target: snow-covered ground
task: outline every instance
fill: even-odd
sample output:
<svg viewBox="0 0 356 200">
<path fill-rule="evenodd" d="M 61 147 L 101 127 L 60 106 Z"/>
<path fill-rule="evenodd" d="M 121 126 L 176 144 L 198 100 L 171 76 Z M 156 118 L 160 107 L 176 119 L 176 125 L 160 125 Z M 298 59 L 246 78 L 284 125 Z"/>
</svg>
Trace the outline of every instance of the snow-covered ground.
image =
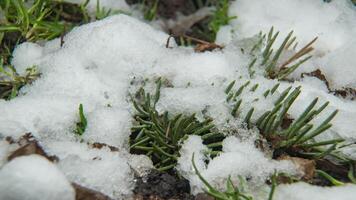
<svg viewBox="0 0 356 200">
<path fill-rule="evenodd" d="M 211 52 L 197 53 L 190 47 L 179 47 L 171 42 L 171 48 L 166 48 L 167 34 L 135 18 L 121 14 L 75 28 L 64 37 L 64 45 L 60 47 L 60 38 L 41 45 L 31 43 L 23 43 L 14 50 L 12 63 L 20 74 L 29 66 L 36 65 L 42 76 L 32 84 L 22 88 L 19 96 L 10 101 L 0 100 L 0 139 L 10 136 L 15 139 L 30 131 L 49 154 L 58 156 L 59 162 L 55 165 L 35 156 L 20 157 L 7 163 L 6 158 L 14 149 L 13 145 L 0 140 L 0 197 L 18 199 L 28 195 L 32 199 L 44 199 L 53 199 L 50 194 L 67 195 L 61 199 L 75 199 L 69 182 L 74 182 L 99 191 L 113 198 L 120 199 L 128 198 L 134 185 L 133 169 L 153 167 L 147 157 L 128 154 L 128 143 L 134 110 L 127 95 L 136 91 L 146 81 L 149 89 L 155 78 L 164 76 L 174 87 L 161 89 L 161 98 L 157 105 L 159 111 L 165 111 L 210 116 L 221 130 L 235 129 L 223 142 L 223 153 L 210 161 L 207 166 L 204 162 L 204 146 L 199 136 L 191 136 L 183 143 L 177 169 L 190 181 L 193 193 L 201 192 L 204 187 L 193 171 L 190 160 L 195 151 L 198 166 L 203 176 L 217 187 L 223 187 L 228 176 L 235 182 L 239 180 L 238 176 L 247 177 L 251 180 L 250 191 L 262 191 L 254 194 L 258 198 L 264 199 L 270 189 L 264 183 L 275 171 L 296 174 L 301 173 L 292 162 L 272 160 L 271 156 L 253 146 L 259 133 L 257 129 L 246 130 L 240 118 L 234 119 L 230 114 L 231 108 L 226 101 L 225 87 L 234 79 L 238 87 L 250 79 L 247 66 L 251 58 L 241 52 L 243 41 L 255 35 L 261 30 L 265 32 L 272 26 L 286 34 L 291 30 L 295 31 L 301 46 L 318 36 L 313 58 L 291 75 L 295 82 L 283 82 L 274 95 L 265 101 L 253 101 L 257 97 L 262 97 L 265 90 L 274 86 L 278 81 L 264 78 L 262 68 L 250 82 L 261 84 L 253 94 L 247 91 L 243 92 L 242 117 L 252 105 L 256 108 L 252 121 L 269 109 L 278 95 L 289 86 L 302 86 L 302 92 L 288 113 L 295 119 L 315 97 L 319 97 L 318 106 L 329 100 L 329 105 L 313 123 L 318 124 L 336 109 L 340 111 L 332 122 L 333 126 L 317 139 L 341 137 L 350 142 L 356 141 L 356 104 L 353 100 L 337 97 L 330 93 L 322 81 L 313 77 L 300 78 L 300 74 L 320 68 L 333 89 L 356 88 L 356 8 L 346 0 L 335 0 L 330 3 L 314 0 L 265 0 L 237 0 L 230 6 L 230 14 L 239 16 L 219 32 L 217 42 L 225 45 L 224 49 Z M 334 188 L 325 188 L 300 183 L 277 187 L 276 199 L 331 199 L 334 195 L 336 199 L 349 200 L 356 196 L 356 186 L 350 185 Z M 78 117 L 78 107 L 80 103 L 84 105 L 88 126 L 82 137 L 73 134 Z M 92 149 L 89 144 L 95 142 L 105 143 L 119 148 L 119 152 L 113 152 L 108 148 Z M 356 146 L 352 145 L 342 151 L 356 160 Z M 44 185 L 30 187 L 34 180 Z M 47 176 L 37 176 L 39 171 L 46 172 Z M 9 187 L 17 188 L 15 194 Z M 56 184 L 50 184 L 55 178 Z"/>
</svg>

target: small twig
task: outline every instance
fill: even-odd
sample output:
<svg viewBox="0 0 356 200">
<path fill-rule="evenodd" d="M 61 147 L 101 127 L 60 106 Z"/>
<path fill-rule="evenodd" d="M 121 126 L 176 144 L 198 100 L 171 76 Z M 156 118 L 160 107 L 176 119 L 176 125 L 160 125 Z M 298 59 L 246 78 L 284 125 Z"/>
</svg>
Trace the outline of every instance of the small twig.
<svg viewBox="0 0 356 200">
<path fill-rule="evenodd" d="M 186 35 L 187 34 L 183 34 L 182 37 L 186 38 L 199 43 L 204 44 L 209 44 L 207 45 L 212 44 L 214 44 L 209 42 L 208 42 L 194 37 Z"/>
<path fill-rule="evenodd" d="M 64 38 L 66 31 L 66 24 L 64 24 L 63 32 L 60 37 L 60 46 L 61 48 L 64 44 L 65 43 Z"/>
<path fill-rule="evenodd" d="M 198 44 L 195 49 L 196 52 L 200 52 L 209 51 L 219 48 L 217 49 L 223 49 L 223 46 L 213 43 L 208 42 L 194 37 L 184 34 L 180 36 L 180 37 L 193 41 L 197 42 Z M 171 34 L 170 35 L 167 39 L 166 46 L 166 48 L 172 48 L 168 46 L 171 38 L 174 37 L 178 37 L 177 35 Z"/>
<path fill-rule="evenodd" d="M 170 34 L 166 42 L 166 48 L 171 48 L 173 47 L 169 47 L 170 39 L 174 37 L 174 35 L 172 34 Z"/>
<path fill-rule="evenodd" d="M 282 69 L 289 64 L 297 59 L 310 52 L 315 48 L 311 47 L 311 45 L 319 38 L 317 37 L 316 36 L 313 40 L 306 45 L 290 58 L 280 66 L 280 69 Z"/>
<path fill-rule="evenodd" d="M 200 39 L 189 36 L 184 34 L 184 35 L 181 36 L 183 37 L 196 42 L 199 43 L 195 48 L 196 53 L 197 52 L 200 52 L 211 51 L 218 48 L 219 49 L 223 49 L 223 46 L 213 43 L 208 42 Z"/>
</svg>

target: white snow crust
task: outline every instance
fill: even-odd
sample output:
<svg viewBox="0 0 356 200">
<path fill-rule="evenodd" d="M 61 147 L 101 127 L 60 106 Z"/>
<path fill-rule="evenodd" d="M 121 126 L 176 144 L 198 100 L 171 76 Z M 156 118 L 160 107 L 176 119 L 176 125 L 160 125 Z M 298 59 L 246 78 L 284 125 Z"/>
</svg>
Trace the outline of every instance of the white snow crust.
<svg viewBox="0 0 356 200">
<path fill-rule="evenodd" d="M 289 86 L 302 86 L 302 92 L 288 113 L 293 118 L 297 118 L 315 97 L 319 97 L 318 106 L 329 100 L 329 106 L 312 122 L 318 124 L 336 109 L 340 111 L 332 122 L 333 126 L 326 133 L 319 136 L 318 140 L 341 137 L 350 142 L 356 141 L 356 122 L 356 101 L 333 96 L 322 81 L 311 77 L 300 78 L 300 73 L 312 71 L 320 66 L 333 88 L 355 87 L 356 60 L 355 56 L 356 11 L 348 1 L 333 1 L 327 4 L 321 1 L 299 0 L 268 1 L 248 0 L 236 0 L 230 7 L 230 15 L 237 15 L 238 19 L 220 30 L 217 41 L 224 43 L 225 47 L 222 51 L 196 53 L 192 47 L 179 47 L 171 41 L 170 48 L 165 47 L 168 35 L 132 17 L 121 14 L 75 28 L 64 37 L 64 45 L 60 47 L 60 40 L 56 39 L 43 44 L 23 43 L 16 48 L 13 54 L 12 64 L 22 74 L 28 66 L 36 65 L 42 76 L 32 84 L 22 88 L 19 96 L 10 101 L 0 100 L 0 139 L 10 136 L 17 138 L 28 132 L 32 133 L 50 155 L 57 155 L 60 159 L 57 168 L 50 163 L 34 156 L 16 159 L 6 164 L 6 157 L 10 153 L 9 146 L 5 141 L 0 141 L 0 165 L 5 164 L 0 170 L 1 176 L 10 176 L 18 170 L 34 170 L 43 168 L 48 171 L 48 178 L 56 177 L 63 182 L 58 183 L 56 192 L 68 191 L 68 199 L 72 198 L 72 188 L 68 186 L 69 181 L 97 190 L 115 199 L 124 199 L 129 196 L 134 185 L 133 170 L 153 168 L 146 156 L 129 155 L 128 150 L 128 143 L 134 110 L 127 94 L 133 93 L 145 82 L 148 90 L 154 90 L 153 82 L 160 76 L 168 80 L 171 86 L 162 88 L 160 101 L 156 105 L 160 112 L 195 114 L 198 118 L 211 117 L 218 128 L 228 136 L 223 143 L 223 153 L 213 159 L 206 166 L 206 149 L 199 136 L 191 136 L 183 143 L 177 168 L 190 182 L 194 193 L 202 191 L 203 185 L 196 176 L 191 165 L 191 155 L 195 153 L 196 163 L 203 176 L 218 188 L 224 188 L 229 174 L 234 182 L 239 182 L 239 176 L 250 179 L 253 186 L 262 187 L 271 174 L 277 171 L 293 174 L 298 173 L 291 162 L 272 160 L 270 155 L 255 148 L 253 141 L 258 137 L 258 130 L 247 130 L 241 122 L 251 106 L 256 109 L 250 121 L 256 122 L 258 116 L 270 109 L 282 91 Z M 282 82 L 275 94 L 264 100 L 255 101 L 256 97 L 262 100 L 264 91 L 273 87 L 278 81 L 264 78 L 262 71 L 256 71 L 256 78 L 250 79 L 247 66 L 251 58 L 241 52 L 241 48 L 251 43 L 251 38 L 261 30 L 266 32 L 272 25 L 286 35 L 293 28 L 301 45 L 310 41 L 313 37 L 319 36 L 313 58 L 291 76 L 297 80 L 293 83 Z M 322 188 L 301 184 L 287 186 L 283 186 L 275 193 L 281 193 L 277 199 L 282 199 L 298 190 L 308 190 L 308 195 L 318 195 L 323 192 L 333 195 L 344 193 L 345 200 L 353 194 L 354 187 Z M 225 101 L 226 97 L 224 90 L 232 80 L 236 80 L 235 89 L 250 80 L 249 88 L 242 92 L 243 101 L 239 117 L 235 120 L 231 115 L 231 106 Z M 84 107 L 84 111 L 88 121 L 88 126 L 82 137 L 76 136 L 73 131 L 78 120 L 78 107 L 81 102 Z M 15 180 L 23 185 L 34 176 L 24 177 L 24 182 L 17 177 L 0 180 L 3 190 L 0 195 L 16 195 L 6 190 L 5 186 Z M 96 142 L 105 143 L 119 148 L 119 152 L 113 152 L 109 148 L 93 149 L 90 145 Z M 351 145 L 343 151 L 349 156 L 356 159 L 356 145 Z M 20 193 L 13 199 L 20 199 L 21 195 L 33 194 L 27 190 Z M 113 8 L 112 1 L 103 1 L 101 4 Z M 257 82 L 259 86 L 254 93 L 248 91 Z M 310 199 L 302 194 L 298 194 L 295 199 Z M 26 169 L 13 163 L 24 163 Z M 125 5 L 117 1 L 118 7 Z M 42 188 L 54 189 L 47 185 Z M 58 169 L 66 176 L 59 174 Z"/>
<path fill-rule="evenodd" d="M 275 172 L 282 172 L 290 174 L 297 174 L 297 171 L 291 162 L 287 161 L 280 161 L 272 160 L 254 146 L 253 141 L 243 141 L 234 136 L 231 136 L 224 139 L 223 144 L 223 152 L 219 155 L 211 160 L 207 166 L 205 166 L 204 160 L 208 160 L 203 152 L 208 150 L 206 148 L 202 143 L 201 137 L 196 136 L 190 136 L 184 143 L 180 152 L 181 156 L 178 161 L 177 169 L 182 175 L 190 181 L 193 195 L 203 191 L 202 190 L 205 186 L 196 175 L 191 162 L 186 162 L 192 160 L 192 155 L 194 152 L 195 158 L 195 163 L 202 176 L 211 184 L 220 189 L 226 189 L 226 182 L 228 177 L 231 176 L 231 180 L 237 185 L 239 184 L 239 176 L 246 178 L 247 176 L 252 188 L 261 187 L 268 178 Z"/>
<path fill-rule="evenodd" d="M 283 200 L 287 199 L 292 200 L 305 200 L 309 199 L 318 200 L 334 199 L 343 200 L 351 200 L 355 199 L 356 193 L 356 186 L 352 184 L 348 184 L 343 186 L 335 187 L 323 187 L 310 185 L 306 183 L 300 182 L 300 183 L 281 185 L 278 186 L 275 193 L 275 200 Z"/>
<path fill-rule="evenodd" d="M 279 44 L 289 32 L 293 30 L 299 44 L 300 49 L 314 38 L 319 37 L 314 46 L 315 47 L 314 56 L 312 60 L 292 74 L 293 78 L 298 78 L 302 72 L 309 72 L 319 68 L 326 75 L 332 89 L 340 89 L 344 87 L 355 87 L 355 83 L 356 69 L 356 59 L 350 55 L 355 55 L 356 15 L 356 8 L 351 1 L 345 0 L 334 0 L 329 3 L 317 0 L 269 0 L 265 1 L 255 0 L 235 0 L 229 8 L 229 16 L 239 16 L 236 20 L 231 20 L 231 26 L 234 31 L 236 37 L 243 38 L 248 38 L 262 31 L 266 34 L 272 26 L 280 31 Z M 220 34 L 223 39 L 218 39 L 224 42 L 231 40 L 231 33 L 223 29 Z"/>
<path fill-rule="evenodd" d="M 0 199 L 9 200 L 36 200 L 40 199 L 63 200 L 75 200 L 75 191 L 62 172 L 53 164 L 43 157 L 36 155 L 31 155 L 29 156 L 22 156 L 14 159 L 1 168 L 0 173 Z"/>
<path fill-rule="evenodd" d="M 95 14 L 95 13 L 97 10 L 97 3 L 99 2 L 100 9 L 105 9 L 106 11 L 110 9 L 112 10 L 110 11 L 119 11 L 130 12 L 130 10 L 131 10 L 129 6 L 126 2 L 125 0 L 89 0 L 87 7 L 86 7 L 91 14 Z M 82 4 L 85 3 L 85 0 L 64 0 L 67 2 L 78 4 Z"/>
</svg>

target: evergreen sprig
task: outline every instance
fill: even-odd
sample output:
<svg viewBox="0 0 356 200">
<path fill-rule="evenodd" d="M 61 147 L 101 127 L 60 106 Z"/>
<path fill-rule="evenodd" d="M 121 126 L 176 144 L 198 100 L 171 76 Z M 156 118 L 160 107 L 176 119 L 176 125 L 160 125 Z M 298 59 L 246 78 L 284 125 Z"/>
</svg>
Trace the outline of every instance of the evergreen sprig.
<svg viewBox="0 0 356 200">
<path fill-rule="evenodd" d="M 329 102 L 326 102 L 320 106 L 316 107 L 319 98 L 316 98 L 307 106 L 302 114 L 285 127 L 284 120 L 288 118 L 288 111 L 301 92 L 301 87 L 297 87 L 292 90 L 292 86 L 283 90 L 275 102 L 274 107 L 268 110 L 261 115 L 256 117 L 257 121 L 252 125 L 251 120 L 255 108 L 251 107 L 245 116 L 240 116 L 239 108 L 241 107 L 243 99 L 240 94 L 250 85 L 250 81 L 247 82 L 234 90 L 235 81 L 232 81 L 227 87 L 225 91 L 227 95 L 227 100 L 232 106 L 231 114 L 235 117 L 243 118 L 248 128 L 252 128 L 252 126 L 256 126 L 267 140 L 271 141 L 274 148 L 277 149 L 283 149 L 290 151 L 297 152 L 306 156 L 311 156 L 315 158 L 321 158 L 331 153 L 336 149 L 338 144 L 344 141 L 343 139 L 335 139 L 316 142 L 314 138 L 323 133 L 332 126 L 331 121 L 336 115 L 338 111 L 336 110 L 329 115 L 324 121 L 317 126 L 311 123 L 311 120 L 317 116 L 328 106 Z M 279 86 L 279 83 L 262 93 L 264 98 L 255 98 L 254 101 L 258 101 L 261 99 L 268 98 L 269 95 L 273 95 Z M 251 86 L 248 92 L 252 95 L 258 86 L 256 83 L 255 85 Z M 244 105 L 248 105 L 246 102 Z"/>
<path fill-rule="evenodd" d="M 228 177 L 226 184 L 226 191 L 222 192 L 212 186 L 201 174 L 196 166 L 194 158 L 194 153 L 193 153 L 191 161 L 195 172 L 199 179 L 202 181 L 206 188 L 205 191 L 207 194 L 213 197 L 218 200 L 253 200 L 253 197 L 248 195 L 243 191 L 243 187 L 239 188 L 234 185 L 231 179 L 231 176 Z M 268 200 L 273 200 L 273 196 L 277 185 L 276 177 L 274 174 L 271 179 L 272 185 L 271 183 L 271 188 L 270 192 L 268 196 Z M 243 181 L 241 181 L 241 186 L 243 186 Z"/>
<path fill-rule="evenodd" d="M 298 43 L 295 36 L 293 36 L 293 30 L 288 34 L 280 45 L 277 50 L 273 49 L 276 39 L 278 38 L 279 32 L 274 32 L 274 28 L 272 26 L 269 33 L 264 35 L 260 32 L 258 36 L 260 38 L 252 48 L 250 52 L 253 58 L 250 63 L 248 67 L 251 78 L 254 75 L 255 71 L 253 68 L 256 64 L 264 67 L 266 75 L 270 78 L 276 78 L 279 80 L 285 79 L 294 71 L 313 56 L 307 55 L 314 50 L 313 45 L 317 39 L 317 37 L 312 40 L 298 51 L 296 49 Z M 281 58 L 286 51 L 290 50 L 297 51 L 291 56 L 286 59 L 282 62 Z M 261 57 L 261 60 L 256 58 Z"/>
<path fill-rule="evenodd" d="M 160 97 L 160 91 L 162 83 L 160 78 L 156 83 L 157 85 L 155 93 L 152 95 L 148 93 L 142 88 L 131 99 L 134 107 L 137 112 L 134 118 L 136 124 L 131 128 L 132 132 L 130 143 L 131 152 L 136 152 L 143 153 L 150 157 L 156 168 L 163 171 L 171 169 L 175 167 L 181 146 L 181 142 L 189 136 L 187 135 L 200 135 L 210 151 L 208 153 L 213 156 L 217 154 L 221 148 L 221 142 L 225 136 L 217 131 L 211 119 L 206 119 L 202 122 L 198 121 L 194 114 L 190 115 L 179 114 L 171 116 L 167 111 L 160 115 L 156 109 L 156 104 Z"/>
</svg>

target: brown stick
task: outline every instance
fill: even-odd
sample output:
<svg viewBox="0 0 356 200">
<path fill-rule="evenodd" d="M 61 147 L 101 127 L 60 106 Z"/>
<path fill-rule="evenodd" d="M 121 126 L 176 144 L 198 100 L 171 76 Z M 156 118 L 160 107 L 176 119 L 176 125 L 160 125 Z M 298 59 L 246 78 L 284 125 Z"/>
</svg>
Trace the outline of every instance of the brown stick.
<svg viewBox="0 0 356 200">
<path fill-rule="evenodd" d="M 282 68 L 289 64 L 295 60 L 303 56 L 304 55 L 305 55 L 313 50 L 314 50 L 314 48 L 310 46 L 319 38 L 317 37 L 316 36 L 313 40 L 306 45 L 290 58 L 279 67 Z"/>
</svg>

